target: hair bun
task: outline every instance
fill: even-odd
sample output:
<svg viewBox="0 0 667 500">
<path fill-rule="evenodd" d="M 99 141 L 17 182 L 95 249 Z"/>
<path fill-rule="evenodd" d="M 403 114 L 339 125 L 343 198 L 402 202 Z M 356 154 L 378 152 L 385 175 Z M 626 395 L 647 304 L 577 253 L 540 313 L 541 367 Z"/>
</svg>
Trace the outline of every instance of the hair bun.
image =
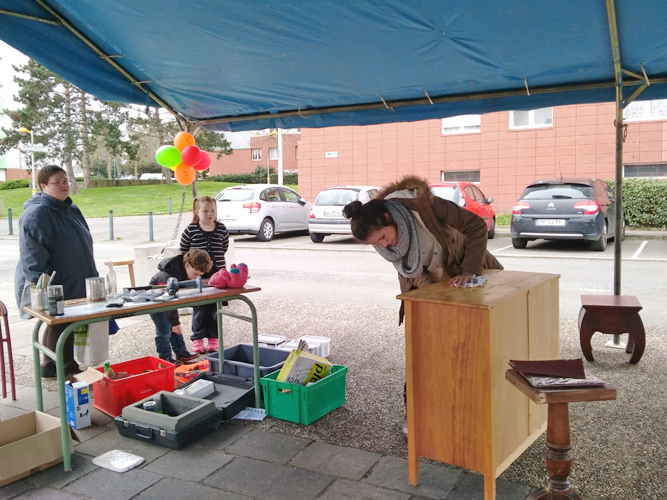
<svg viewBox="0 0 667 500">
<path fill-rule="evenodd" d="M 357 200 L 350 203 L 346 205 L 343 209 L 343 216 L 349 219 L 357 218 L 360 214 L 362 206 L 361 202 Z"/>
</svg>

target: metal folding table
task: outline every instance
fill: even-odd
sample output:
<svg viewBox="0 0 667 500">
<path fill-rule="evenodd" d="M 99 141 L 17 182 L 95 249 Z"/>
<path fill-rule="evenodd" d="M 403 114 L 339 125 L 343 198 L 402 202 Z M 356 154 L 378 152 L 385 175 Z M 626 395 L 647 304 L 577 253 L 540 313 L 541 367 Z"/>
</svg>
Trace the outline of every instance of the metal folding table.
<svg viewBox="0 0 667 500">
<path fill-rule="evenodd" d="M 246 286 L 242 288 L 223 290 L 211 287 L 204 287 L 201 292 L 195 289 L 180 290 L 176 299 L 164 302 L 127 302 L 121 307 L 107 307 L 104 302 L 89 303 L 84 299 L 73 299 L 65 302 L 64 316 L 50 316 L 47 311 L 34 310 L 27 306 L 23 310 L 38 320 L 33 330 L 33 351 L 36 387 L 36 402 L 38 411 L 43 411 L 42 384 L 40 368 L 40 352 L 53 359 L 56 365 L 60 413 L 64 471 L 71 471 L 71 458 L 69 450 L 69 429 L 66 416 L 65 381 L 63 354 L 65 341 L 78 326 L 127 317 L 162 312 L 185 307 L 201 306 L 216 303 L 219 320 L 218 325 L 219 353 L 220 367 L 223 367 L 223 325 L 222 316 L 228 316 L 250 322 L 253 330 L 253 349 L 255 396 L 255 406 L 261 408 L 258 336 L 256 307 L 244 294 L 262 290 L 258 287 Z M 39 341 L 39 332 L 42 325 L 69 324 L 58 339 L 55 352 L 42 345 Z M 249 317 L 223 311 L 221 307 L 221 303 L 240 300 L 248 304 L 251 313 Z"/>
</svg>

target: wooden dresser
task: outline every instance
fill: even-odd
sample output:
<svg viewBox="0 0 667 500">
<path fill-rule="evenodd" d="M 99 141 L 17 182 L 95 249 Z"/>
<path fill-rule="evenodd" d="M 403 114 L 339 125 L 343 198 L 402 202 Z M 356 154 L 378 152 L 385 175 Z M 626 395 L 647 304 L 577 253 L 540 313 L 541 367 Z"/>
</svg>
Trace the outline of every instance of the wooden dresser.
<svg viewBox="0 0 667 500">
<path fill-rule="evenodd" d="M 419 483 L 419 456 L 451 464 L 482 473 L 485 479 L 485 500 L 495 500 L 495 479 L 546 429 L 547 411 L 544 405 L 537 405 L 514 388 L 505 378 L 509 359 L 534 360 L 559 358 L 559 275 L 495 270 L 484 270 L 490 279 L 482 286 L 475 288 L 452 288 L 445 281 L 399 295 L 405 303 L 406 358 L 409 481 L 413 486 Z"/>
</svg>

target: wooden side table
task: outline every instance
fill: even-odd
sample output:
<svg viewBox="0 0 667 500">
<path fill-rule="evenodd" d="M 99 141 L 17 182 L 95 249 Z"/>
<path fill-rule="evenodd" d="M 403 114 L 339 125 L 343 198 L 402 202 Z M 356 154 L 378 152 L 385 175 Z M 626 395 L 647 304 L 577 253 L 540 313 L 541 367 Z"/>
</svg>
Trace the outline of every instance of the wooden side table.
<svg viewBox="0 0 667 500">
<path fill-rule="evenodd" d="M 629 334 L 626 352 L 631 354 L 629 363 L 636 364 L 641 358 L 645 349 L 645 330 L 639 312 L 643 308 L 635 296 L 623 295 L 581 295 L 582 309 L 580 310 L 579 321 L 580 345 L 585 358 L 590 362 L 594 361 L 591 344 L 591 339 L 596 331 L 606 334 L 619 335 L 623 333 Z"/>
<path fill-rule="evenodd" d="M 507 370 L 505 376 L 508 381 L 536 403 L 541 404 L 548 403 L 547 440 L 546 465 L 550 480 L 550 487 L 539 490 L 531 494 L 527 500 L 582 500 L 580 496 L 573 492 L 568 480 L 572 464 L 572 458 L 570 454 L 570 432 L 568 403 L 615 400 L 617 395 L 617 390 L 608 385 L 592 388 L 570 389 L 541 389 L 534 387 L 520 374 L 513 370 Z"/>
</svg>

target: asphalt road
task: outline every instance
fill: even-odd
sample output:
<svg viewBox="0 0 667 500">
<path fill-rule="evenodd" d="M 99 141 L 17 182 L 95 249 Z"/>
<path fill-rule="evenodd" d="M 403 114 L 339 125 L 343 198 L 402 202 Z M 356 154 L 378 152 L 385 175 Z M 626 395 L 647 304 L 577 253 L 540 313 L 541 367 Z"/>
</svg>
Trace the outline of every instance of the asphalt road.
<svg viewBox="0 0 667 500">
<path fill-rule="evenodd" d="M 328 236 L 321 244 L 312 243 L 306 233 L 293 235 L 277 235 L 271 242 L 260 242 L 252 236 L 234 236 L 237 260 L 248 264 L 251 276 L 250 283 L 261 287 L 263 297 L 321 302 L 324 309 L 328 303 L 394 305 L 398 291 L 396 275 L 392 266 L 377 255 L 372 247 L 355 242 L 350 236 Z M 525 250 L 513 249 L 509 237 L 498 235 L 487 243 L 489 249 L 507 269 L 560 274 L 560 309 L 562 318 L 577 319 L 580 306 L 580 294 L 613 294 L 613 243 L 603 252 L 592 252 L 585 243 L 532 241 Z M 625 239 L 622 248 L 622 294 L 637 295 L 644 308 L 641 314 L 645 324 L 667 325 L 667 312 L 664 307 L 667 297 L 667 240 Z M 113 226 L 114 240 L 110 240 L 109 221 L 105 218 L 88 220 L 95 243 L 95 256 L 100 273 L 104 274 L 103 260 L 110 258 L 133 257 L 133 246 L 149 242 L 149 221 L 147 216 L 115 218 Z M 0 227 L 0 298 L 9 306 L 13 301 L 13 278 L 18 256 L 18 227 L 15 220 L 14 235 L 8 235 L 8 226 Z M 153 217 L 153 239 L 166 245 L 172 239 L 178 218 L 176 214 Z M 117 269 L 119 285 L 128 280 L 125 268 Z M 180 224 L 180 229 L 190 221 L 187 213 Z"/>
</svg>

